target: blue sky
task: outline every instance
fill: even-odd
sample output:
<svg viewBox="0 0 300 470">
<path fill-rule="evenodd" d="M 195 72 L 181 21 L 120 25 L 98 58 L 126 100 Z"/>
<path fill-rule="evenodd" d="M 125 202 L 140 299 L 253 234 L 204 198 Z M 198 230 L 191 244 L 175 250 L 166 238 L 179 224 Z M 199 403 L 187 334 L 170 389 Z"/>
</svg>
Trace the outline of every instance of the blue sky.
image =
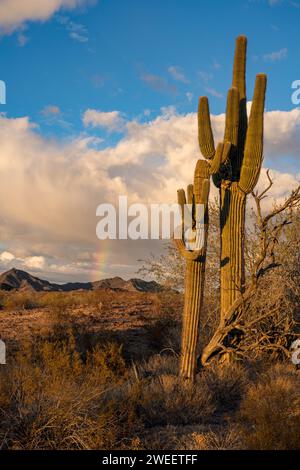
<svg viewBox="0 0 300 470">
<path fill-rule="evenodd" d="M 81 128 L 80 115 L 88 108 L 99 108 L 106 112 L 116 108 L 130 119 L 143 115 L 145 109 L 149 109 L 152 116 L 158 115 L 162 106 L 175 105 L 180 112 L 190 112 L 196 110 L 198 95 L 210 94 L 212 112 L 219 113 L 224 110 L 227 89 L 230 83 L 233 50 L 235 37 L 239 34 L 248 35 L 248 94 L 251 99 L 254 74 L 264 70 L 268 75 L 267 109 L 291 109 L 291 83 L 300 71 L 299 36 L 300 3 L 284 1 L 215 0 L 211 1 L 187 0 L 100 0 L 94 6 L 68 11 L 59 10 L 46 22 L 28 22 L 25 31 L 1 37 L 1 79 L 6 80 L 8 91 L 7 105 L 5 109 L 9 116 L 27 115 L 40 124 L 43 132 L 66 135 Z M 47 105 L 59 106 L 63 116 L 61 120 L 48 125 L 41 111 Z M 78 37 L 69 36 L 78 29 Z M 21 47 L 22 37 L 26 43 Z"/>
<path fill-rule="evenodd" d="M 42 0 L 0 0 L 0 36 L 1 64 L 0 79 L 5 81 L 7 88 L 7 103 L 0 106 L 0 202 L 0 270 L 16 265 L 53 280 L 84 280 L 119 274 L 125 277 L 133 276 L 138 266 L 137 260 L 162 249 L 158 242 L 105 243 L 97 241 L 95 235 L 96 220 L 95 209 L 102 201 L 115 202 L 118 195 L 127 194 L 133 202 L 175 201 L 177 188 L 191 181 L 195 162 L 198 158 L 196 110 L 199 95 L 209 96 L 215 134 L 220 139 L 227 91 L 230 86 L 235 39 L 240 33 L 248 36 L 247 97 L 251 102 L 255 73 L 265 72 L 268 76 L 265 122 L 265 168 L 271 168 L 277 181 L 273 196 L 280 201 L 300 178 L 300 110 L 291 102 L 292 82 L 300 78 L 299 27 L 300 15 L 300 0 Z"/>
</svg>

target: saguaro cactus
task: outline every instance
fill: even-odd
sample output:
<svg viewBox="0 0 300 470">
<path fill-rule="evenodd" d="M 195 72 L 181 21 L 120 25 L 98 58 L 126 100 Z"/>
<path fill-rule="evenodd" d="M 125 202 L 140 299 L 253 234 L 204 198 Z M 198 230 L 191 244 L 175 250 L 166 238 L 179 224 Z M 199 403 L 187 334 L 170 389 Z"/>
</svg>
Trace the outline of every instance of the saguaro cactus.
<svg viewBox="0 0 300 470">
<path fill-rule="evenodd" d="M 256 76 L 254 95 L 248 124 L 247 120 L 245 71 L 246 67 L 246 55 L 247 39 L 243 36 L 237 37 L 233 71 L 233 77 L 232 88 L 228 91 L 225 127 L 224 142 L 230 142 L 231 146 L 226 159 L 222 163 L 218 172 L 214 175 L 213 180 L 215 184 L 220 190 L 220 218 L 221 240 L 220 276 L 221 288 L 221 322 L 224 321 L 226 313 L 237 298 L 243 292 L 245 280 L 244 250 L 246 197 L 254 189 L 260 173 L 263 155 L 263 119 L 266 84 L 266 77 L 263 73 Z M 211 124 L 208 100 L 205 96 L 199 99 L 198 120 L 200 149 L 205 158 L 212 159 L 216 154 Z"/>
<path fill-rule="evenodd" d="M 198 160 L 195 170 L 194 179 L 194 185 L 189 185 L 187 189 L 187 198 L 184 189 L 178 190 L 178 202 L 182 209 L 182 230 L 180 239 L 175 239 L 175 243 L 181 254 L 186 260 L 185 293 L 182 334 L 180 373 L 181 377 L 188 379 L 193 380 L 195 376 L 197 363 L 197 348 L 199 333 L 199 326 L 200 316 L 203 300 L 203 296 L 208 228 L 208 203 L 210 184 L 210 175 L 216 173 L 219 169 L 222 161 L 226 159 L 231 146 L 219 144 L 213 159 L 209 162 L 205 160 Z M 193 227 L 187 239 L 184 229 L 184 216 L 186 202 L 192 210 Z M 199 220 L 199 211 L 196 209 L 202 204 L 203 214 L 203 219 Z M 195 250 L 190 249 L 190 242 L 194 242 Z"/>
</svg>

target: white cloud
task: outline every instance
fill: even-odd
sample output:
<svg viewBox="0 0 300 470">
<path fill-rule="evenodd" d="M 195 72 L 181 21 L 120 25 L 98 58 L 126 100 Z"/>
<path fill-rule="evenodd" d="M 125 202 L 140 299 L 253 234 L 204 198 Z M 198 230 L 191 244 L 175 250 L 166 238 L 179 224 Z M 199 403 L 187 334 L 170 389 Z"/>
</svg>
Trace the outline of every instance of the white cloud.
<svg viewBox="0 0 300 470">
<path fill-rule="evenodd" d="M 136 271 L 137 259 L 145 258 L 149 252 L 159 250 L 160 242 L 140 241 L 117 241 L 99 242 L 96 238 L 96 207 L 103 202 L 116 203 L 118 195 L 128 195 L 130 202 L 162 202 L 170 203 L 176 201 L 176 190 L 192 181 L 195 162 L 201 157 L 198 146 L 196 112 L 180 116 L 172 106 L 162 110 L 161 115 L 147 122 L 129 121 L 126 126 L 126 131 L 115 145 L 97 150 L 94 138 L 83 135 L 66 142 L 45 139 L 38 134 L 38 129 L 27 117 L 12 119 L 0 115 L 0 201 L 6 201 L 1 206 L 0 237 L 4 252 L 0 256 L 0 268 L 4 269 L 10 263 L 31 270 L 38 270 L 40 276 L 59 280 L 99 278 L 104 275 L 132 275 Z M 285 197 L 297 183 L 300 167 L 300 109 L 289 111 L 272 111 L 265 114 L 265 154 L 271 167 L 273 162 L 290 155 L 299 161 L 294 173 L 273 171 L 274 181 L 273 196 L 279 199 Z M 224 114 L 211 116 L 216 142 L 223 138 Z M 258 185 L 264 185 L 266 180 L 264 172 Z M 218 193 L 212 186 L 212 197 Z"/>
<path fill-rule="evenodd" d="M 290 111 L 270 111 L 265 114 L 265 155 L 269 158 L 283 158 L 287 155 L 300 157 L 299 147 L 300 147 L 300 108 L 296 108 Z"/>
<path fill-rule="evenodd" d="M 263 55 L 263 59 L 266 61 L 275 62 L 280 61 L 286 58 L 288 54 L 288 49 L 286 48 L 281 48 L 283 49 L 269 53 Z"/>
<path fill-rule="evenodd" d="M 190 83 L 188 79 L 187 79 L 182 71 L 178 67 L 174 66 L 170 66 L 169 68 L 168 66 L 168 71 L 174 80 L 187 84 Z"/>
<path fill-rule="evenodd" d="M 0 263 L 8 264 L 9 263 L 15 259 L 15 257 L 12 253 L 5 251 L 3 251 L 0 255 Z"/>
<path fill-rule="evenodd" d="M 26 267 L 30 269 L 38 270 L 42 270 L 46 265 L 46 261 L 44 257 L 42 256 L 32 256 L 24 259 L 23 263 L 24 267 Z"/>
<path fill-rule="evenodd" d="M 93 109 L 87 109 L 83 115 L 83 123 L 85 127 L 91 126 L 94 127 L 101 127 L 106 129 L 109 131 L 113 131 L 122 130 L 124 126 L 125 122 L 121 115 L 119 111 L 105 112 Z"/>
<path fill-rule="evenodd" d="M 95 2 L 88 0 L 1 0 L 0 5 L 0 30 L 1 34 L 9 34 L 22 27 L 29 21 L 46 21 L 58 11 L 62 9 L 70 10 L 80 6 Z"/>
<path fill-rule="evenodd" d="M 88 42 L 89 38 L 88 31 L 84 24 L 77 23 L 69 19 L 68 17 L 64 16 L 57 16 L 57 21 L 64 26 L 69 35 L 69 37 L 75 41 L 83 43 Z"/>
</svg>

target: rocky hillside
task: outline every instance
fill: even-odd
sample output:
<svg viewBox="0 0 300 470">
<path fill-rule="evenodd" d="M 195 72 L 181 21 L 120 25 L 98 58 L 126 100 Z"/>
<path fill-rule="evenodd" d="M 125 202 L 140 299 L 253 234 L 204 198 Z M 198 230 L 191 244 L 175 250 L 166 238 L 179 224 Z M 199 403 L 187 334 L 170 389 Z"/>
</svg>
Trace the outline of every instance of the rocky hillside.
<svg viewBox="0 0 300 470">
<path fill-rule="evenodd" d="M 75 283 L 57 284 L 41 279 L 21 270 L 14 268 L 0 275 L 0 290 L 10 291 L 19 290 L 25 291 L 27 290 L 39 292 L 44 291 L 60 291 L 65 292 L 79 290 L 94 290 L 109 289 L 122 291 L 141 292 L 157 292 L 162 289 L 160 285 L 153 281 L 145 281 L 141 279 L 135 279 L 125 280 L 119 277 L 111 278 L 93 282 L 80 283 L 80 282 Z"/>
</svg>

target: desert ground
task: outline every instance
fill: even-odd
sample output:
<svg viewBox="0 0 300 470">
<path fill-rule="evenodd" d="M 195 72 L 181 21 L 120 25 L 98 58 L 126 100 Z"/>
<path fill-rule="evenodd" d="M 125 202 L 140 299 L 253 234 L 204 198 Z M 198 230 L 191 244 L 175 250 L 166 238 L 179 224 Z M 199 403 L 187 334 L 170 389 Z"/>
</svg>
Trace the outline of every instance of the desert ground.
<svg viewBox="0 0 300 470">
<path fill-rule="evenodd" d="M 178 379 L 182 296 L 174 291 L 145 292 L 105 289 L 96 291 L 56 292 L 13 291 L 1 293 L 0 331 L 7 348 L 7 364 L 0 366 L 1 383 L 0 388 L 0 445 L 2 449 L 197 449 L 275 449 L 300 448 L 299 408 L 299 373 L 294 366 L 286 361 L 269 363 L 267 358 L 241 363 L 237 361 L 221 367 L 213 366 L 199 371 L 194 385 Z"/>
</svg>

